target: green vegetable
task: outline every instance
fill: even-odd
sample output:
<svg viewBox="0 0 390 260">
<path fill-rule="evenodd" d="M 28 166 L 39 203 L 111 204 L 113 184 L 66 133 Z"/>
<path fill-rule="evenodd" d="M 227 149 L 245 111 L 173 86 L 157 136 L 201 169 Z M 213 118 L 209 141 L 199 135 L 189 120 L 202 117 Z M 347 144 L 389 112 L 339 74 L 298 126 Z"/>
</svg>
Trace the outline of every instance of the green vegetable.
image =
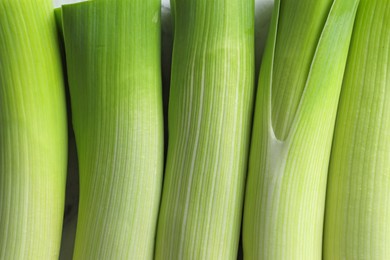
<svg viewBox="0 0 390 260">
<path fill-rule="evenodd" d="M 173 0 L 172 5 L 174 24 L 174 41 L 171 86 L 168 121 L 169 131 L 168 156 L 164 183 L 162 203 L 159 218 L 156 252 L 156 259 L 236 259 L 240 230 L 245 178 L 247 168 L 254 87 L 254 2 L 250 0 Z"/>
<path fill-rule="evenodd" d="M 327 174 L 335 119 L 339 96 L 355 15 L 359 0 L 327 0 L 311 1 L 276 0 L 266 49 L 263 59 L 256 102 L 245 204 L 243 231 L 244 257 L 248 259 L 321 259 L 324 209 Z"/>
<path fill-rule="evenodd" d="M 390 259 L 390 62 L 390 2 L 386 0 L 361 0 L 357 15 L 342 91 L 336 125 L 330 165 L 326 205 L 324 248 L 324 259 Z"/>
<path fill-rule="evenodd" d="M 80 198 L 74 255 L 74 259 L 152 259 L 162 182 L 163 164 L 163 130 L 160 53 L 160 0 L 97 0 L 63 6 L 63 21 L 73 119 L 80 169 Z"/>
<path fill-rule="evenodd" d="M 55 20 L 50 0 L 0 0 L 0 259 L 58 259 L 64 209 L 67 162 L 67 129 L 64 84 Z"/>
</svg>

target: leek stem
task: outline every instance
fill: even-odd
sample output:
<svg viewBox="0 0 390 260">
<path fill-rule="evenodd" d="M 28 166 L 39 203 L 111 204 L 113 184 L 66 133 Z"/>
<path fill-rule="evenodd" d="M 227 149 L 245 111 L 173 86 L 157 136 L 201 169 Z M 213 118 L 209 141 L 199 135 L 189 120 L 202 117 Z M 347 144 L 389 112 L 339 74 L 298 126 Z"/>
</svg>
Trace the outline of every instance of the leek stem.
<svg viewBox="0 0 390 260">
<path fill-rule="evenodd" d="M 73 259 L 152 259 L 162 182 L 163 166 L 163 123 L 160 54 L 160 0 L 98 0 L 63 6 L 63 21 L 74 128 L 79 159 L 80 179 L 80 198 L 74 255 Z"/>
<path fill-rule="evenodd" d="M 304 1 L 276 0 L 271 27 L 261 69 L 256 103 L 244 213 L 243 234 L 244 258 L 249 259 L 322 259 L 322 235 L 327 172 L 336 113 L 342 81 L 358 0 L 338 0 Z"/>
<path fill-rule="evenodd" d="M 67 126 L 64 81 L 54 15 L 51 0 L 0 0 L 0 259 L 20 260 L 29 259 L 58 259 L 60 244 L 64 209 L 67 163 Z"/>
<path fill-rule="evenodd" d="M 176 0 L 171 2 L 174 21 L 174 39 L 171 86 L 168 121 L 169 129 L 168 155 L 164 183 L 162 204 L 159 219 L 156 253 L 156 259 L 236 259 L 240 234 L 241 214 L 243 201 L 245 177 L 248 157 L 254 86 L 254 0 Z"/>
</svg>

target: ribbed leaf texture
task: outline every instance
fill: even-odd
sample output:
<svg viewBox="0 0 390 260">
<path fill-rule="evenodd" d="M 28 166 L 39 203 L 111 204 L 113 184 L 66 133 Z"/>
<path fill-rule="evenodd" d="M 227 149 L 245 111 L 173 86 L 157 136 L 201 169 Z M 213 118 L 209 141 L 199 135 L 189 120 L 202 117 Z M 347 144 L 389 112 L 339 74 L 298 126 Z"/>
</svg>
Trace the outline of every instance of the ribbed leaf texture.
<svg viewBox="0 0 390 260">
<path fill-rule="evenodd" d="M 390 62 L 390 2 L 386 0 L 361 0 L 357 15 L 340 101 L 332 150 L 326 204 L 324 254 L 324 259 L 390 259 Z"/>
<path fill-rule="evenodd" d="M 63 21 L 73 119 L 80 170 L 80 198 L 74 255 L 73 259 L 152 259 L 162 182 L 163 164 L 163 131 L 160 53 L 160 0 L 97 0 L 63 6 Z"/>
<path fill-rule="evenodd" d="M 64 85 L 58 40 L 51 0 L 0 0 L 0 259 L 58 259 L 60 245 L 64 207 L 67 163 L 67 129 Z"/>
<path fill-rule="evenodd" d="M 261 69 L 256 103 L 244 213 L 243 234 L 244 258 L 249 259 L 321 259 L 324 209 L 327 174 L 336 113 L 354 20 L 359 0 L 328 0 L 310 1 L 277 0 L 275 4 L 270 31 Z"/>
<path fill-rule="evenodd" d="M 249 147 L 254 85 L 254 0 L 173 0 L 172 5 L 175 25 L 171 85 L 168 122 L 169 130 L 168 155 L 164 181 L 163 196 L 159 220 L 156 250 L 156 259 L 236 259 L 239 239 L 245 180 Z"/>
</svg>

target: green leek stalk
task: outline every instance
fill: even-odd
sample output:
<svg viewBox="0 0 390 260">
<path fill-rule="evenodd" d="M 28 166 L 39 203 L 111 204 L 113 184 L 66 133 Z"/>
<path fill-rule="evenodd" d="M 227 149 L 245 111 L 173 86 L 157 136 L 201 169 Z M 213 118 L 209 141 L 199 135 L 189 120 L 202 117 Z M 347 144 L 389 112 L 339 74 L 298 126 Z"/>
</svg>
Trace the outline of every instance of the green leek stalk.
<svg viewBox="0 0 390 260">
<path fill-rule="evenodd" d="M 324 246 L 324 259 L 390 259 L 390 62 L 390 2 L 386 0 L 361 0 L 353 33 L 337 118 L 330 165 L 326 203 Z"/>
<path fill-rule="evenodd" d="M 276 0 L 269 36 L 260 73 L 253 128 L 245 203 L 243 229 L 244 258 L 249 259 L 321 259 L 323 226 L 327 173 L 338 102 L 354 21 L 359 0 L 321 0 L 317 1 L 307 0 L 298 1 L 288 0 Z"/>
<path fill-rule="evenodd" d="M 63 24 L 74 130 L 79 159 L 80 191 L 79 209 L 74 254 L 72 259 L 152 259 L 162 182 L 163 164 L 163 122 L 160 56 L 160 0 L 96 0 L 63 6 Z"/>
<path fill-rule="evenodd" d="M 0 0 L 0 259 L 58 259 L 60 247 L 65 195 L 67 164 L 67 128 L 64 81 L 54 15 L 51 0 Z"/>
<path fill-rule="evenodd" d="M 162 203 L 159 218 L 155 259 L 236 259 L 240 232 L 245 179 L 247 167 L 254 89 L 254 1 L 250 0 L 171 0 L 174 22 L 174 38 L 171 85 L 168 121 L 169 137 L 167 163 L 165 174 Z"/>
</svg>

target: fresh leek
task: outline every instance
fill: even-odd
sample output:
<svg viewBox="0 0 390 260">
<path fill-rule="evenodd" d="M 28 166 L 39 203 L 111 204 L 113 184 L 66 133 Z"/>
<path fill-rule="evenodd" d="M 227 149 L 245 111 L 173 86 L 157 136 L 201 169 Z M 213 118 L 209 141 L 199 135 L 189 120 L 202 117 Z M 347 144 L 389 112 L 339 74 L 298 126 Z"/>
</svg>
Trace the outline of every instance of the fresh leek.
<svg viewBox="0 0 390 260">
<path fill-rule="evenodd" d="M 159 218 L 156 251 L 156 259 L 236 259 L 240 232 L 245 178 L 248 159 L 254 85 L 254 1 L 250 0 L 171 0 L 174 22 L 174 38 L 171 85 L 168 120 L 169 135 L 167 164 L 165 174 L 162 203 Z"/>
<path fill-rule="evenodd" d="M 243 231 L 244 258 L 249 259 L 308 259 L 312 260 L 321 259 L 324 209 L 327 174 L 336 113 L 354 20 L 359 0 L 304 0 L 300 1 L 286 0 L 276 0 L 268 41 L 261 68 L 255 111 L 245 204 Z"/>
<path fill-rule="evenodd" d="M 65 195 L 67 160 L 67 127 L 64 82 L 55 21 L 51 0 L 0 0 L 0 259 L 10 260 L 27 259 L 58 259 L 60 246 Z"/>
<path fill-rule="evenodd" d="M 74 255 L 73 259 L 153 259 L 155 235 L 161 191 L 163 167 L 163 130 L 160 55 L 160 0 L 97 0 L 63 6 L 63 22 L 66 54 L 71 98 L 73 122 L 79 159 L 80 179 L 80 198 Z"/>
</svg>

